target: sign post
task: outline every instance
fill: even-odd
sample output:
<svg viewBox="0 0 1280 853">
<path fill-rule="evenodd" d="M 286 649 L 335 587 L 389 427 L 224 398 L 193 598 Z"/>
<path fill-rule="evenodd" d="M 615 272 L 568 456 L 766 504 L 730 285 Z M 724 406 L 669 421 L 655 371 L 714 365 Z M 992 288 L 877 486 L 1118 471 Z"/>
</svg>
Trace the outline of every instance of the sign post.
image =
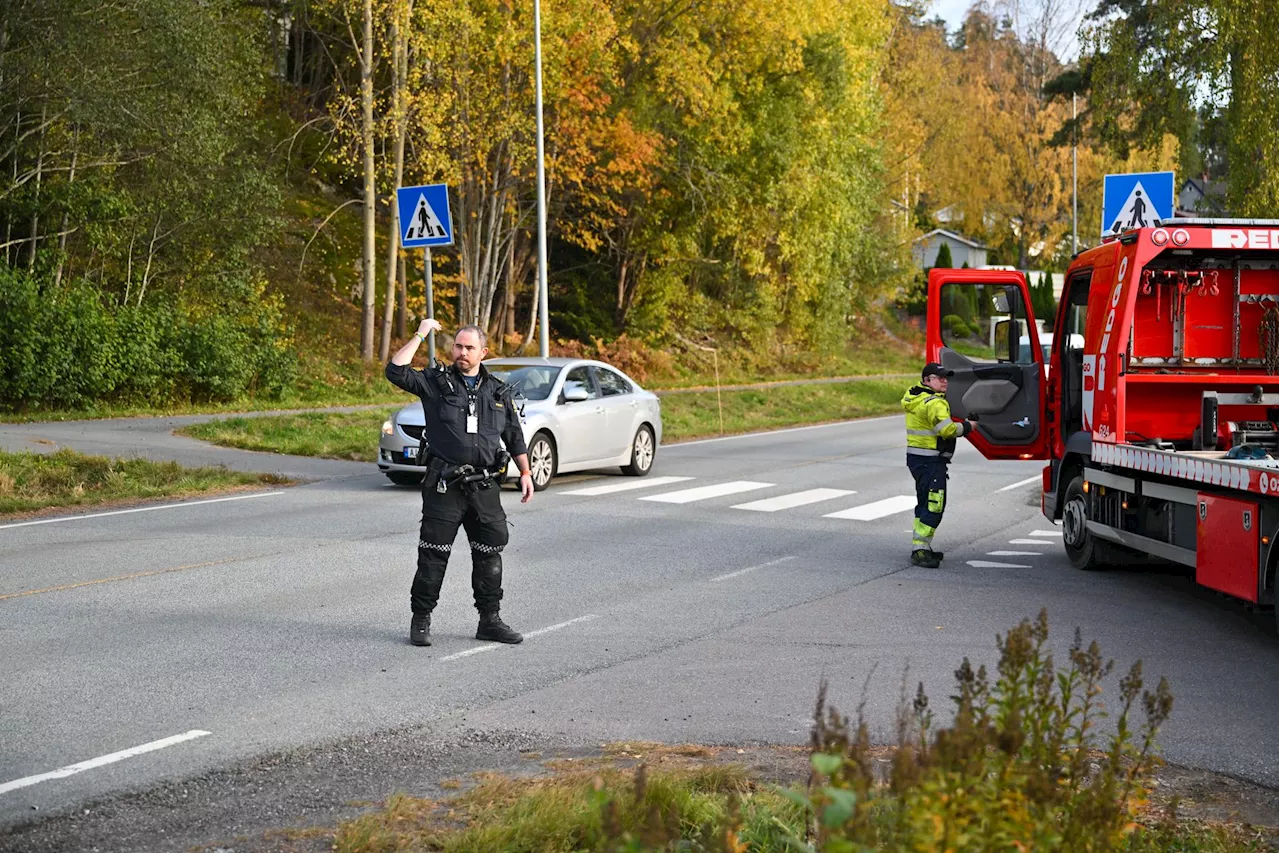
<svg viewBox="0 0 1280 853">
<path fill-rule="evenodd" d="M 397 206 L 399 218 L 401 246 L 405 248 L 421 247 L 423 251 L 424 273 L 424 284 L 427 318 L 434 319 L 434 309 L 431 247 L 453 245 L 453 233 L 447 185 L 442 184 L 398 188 L 397 193 Z M 435 331 L 428 335 L 428 347 L 430 364 L 435 365 Z"/>
<path fill-rule="evenodd" d="M 1103 238 L 1114 237 L 1130 229 L 1154 226 L 1158 221 L 1174 217 L 1174 172 L 1163 172 L 1105 175 L 1101 229 Z"/>
</svg>

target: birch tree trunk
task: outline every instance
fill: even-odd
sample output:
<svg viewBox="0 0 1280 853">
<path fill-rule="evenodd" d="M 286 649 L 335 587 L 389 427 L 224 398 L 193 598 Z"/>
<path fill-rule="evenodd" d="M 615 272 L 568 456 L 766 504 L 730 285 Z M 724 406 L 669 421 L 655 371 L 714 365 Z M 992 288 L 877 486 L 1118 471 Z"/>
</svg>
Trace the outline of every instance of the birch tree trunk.
<svg viewBox="0 0 1280 853">
<path fill-rule="evenodd" d="M 34 270 L 39 240 L 39 208 L 46 152 L 46 132 L 42 129 L 40 133 L 40 141 L 36 169 L 34 194 L 35 204 L 31 219 L 30 232 L 30 246 L 27 267 L 29 272 Z M 41 127 L 45 127 L 47 120 L 47 106 L 42 106 L 41 115 Z"/>
<path fill-rule="evenodd" d="M 397 268 L 398 274 L 397 303 L 395 326 L 395 333 L 397 340 L 404 340 L 407 336 L 407 259 L 401 254 L 398 258 Z"/>
<path fill-rule="evenodd" d="M 54 290 L 58 289 L 62 279 L 66 262 L 66 247 L 68 231 L 67 227 L 69 216 L 68 212 L 64 212 L 60 223 L 59 250 L 58 259 L 54 277 Z M 78 158 L 78 147 L 79 135 L 77 131 L 74 138 L 71 162 L 67 181 L 69 185 L 75 181 Z"/>
<path fill-rule="evenodd" d="M 363 300 L 361 338 L 361 357 L 366 362 L 373 362 L 376 284 L 376 186 L 373 102 L 373 23 L 372 0 L 364 0 L 362 14 L 363 39 L 360 53 L 364 198 L 362 290 Z"/>
<path fill-rule="evenodd" d="M 391 111 L 394 129 L 394 178 L 390 196 L 390 208 L 388 238 L 388 257 L 386 271 L 386 286 L 381 335 L 380 360 L 386 363 L 390 354 L 392 325 L 395 312 L 400 230 L 396 193 L 403 179 L 405 142 L 407 130 L 407 117 L 404 103 L 407 72 L 407 31 L 412 22 L 413 0 L 396 3 L 392 11 L 391 33 L 392 39 L 392 82 Z"/>
</svg>

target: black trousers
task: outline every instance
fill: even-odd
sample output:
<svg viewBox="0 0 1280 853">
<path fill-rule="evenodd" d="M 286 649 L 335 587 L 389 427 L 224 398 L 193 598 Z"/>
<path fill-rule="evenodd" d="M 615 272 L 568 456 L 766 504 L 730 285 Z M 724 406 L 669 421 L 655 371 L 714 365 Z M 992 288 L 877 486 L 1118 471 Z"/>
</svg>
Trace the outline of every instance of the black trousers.
<svg viewBox="0 0 1280 853">
<path fill-rule="evenodd" d="M 912 543 L 913 549 L 931 549 L 934 535 L 942 520 L 946 504 L 946 482 L 948 478 L 948 460 L 943 457 L 920 456 L 907 454 L 907 465 L 915 481 L 917 501 Z"/>
<path fill-rule="evenodd" d="M 460 527 L 465 529 L 471 547 L 473 592 L 476 608 L 482 612 L 496 611 L 503 596 L 501 552 L 509 540 L 507 521 L 501 502 L 500 488 L 495 484 L 486 489 L 465 490 L 456 484 L 442 495 L 435 491 L 434 478 L 428 477 L 431 487 L 424 487 L 422 516 L 416 573 L 411 590 L 411 608 L 414 613 L 430 613 L 438 602 L 454 540 Z"/>
</svg>

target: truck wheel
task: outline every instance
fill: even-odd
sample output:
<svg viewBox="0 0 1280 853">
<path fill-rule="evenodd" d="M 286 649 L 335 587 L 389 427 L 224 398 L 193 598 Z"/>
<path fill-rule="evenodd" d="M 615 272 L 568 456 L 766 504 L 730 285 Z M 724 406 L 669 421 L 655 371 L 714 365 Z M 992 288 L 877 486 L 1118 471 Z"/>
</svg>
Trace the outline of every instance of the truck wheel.
<svg viewBox="0 0 1280 853">
<path fill-rule="evenodd" d="M 1088 500 L 1083 488 L 1084 477 L 1078 473 L 1070 483 L 1065 492 L 1062 518 L 1064 547 L 1070 562 L 1076 568 L 1084 570 L 1098 569 L 1109 563 L 1113 553 L 1107 543 L 1102 542 L 1087 530 L 1088 510 Z"/>
<path fill-rule="evenodd" d="M 1276 562 L 1276 566 L 1272 569 L 1271 582 L 1271 588 L 1276 590 L 1276 599 L 1275 604 L 1271 608 L 1271 615 L 1275 617 L 1276 623 L 1276 637 L 1280 637 L 1280 562 Z"/>
</svg>

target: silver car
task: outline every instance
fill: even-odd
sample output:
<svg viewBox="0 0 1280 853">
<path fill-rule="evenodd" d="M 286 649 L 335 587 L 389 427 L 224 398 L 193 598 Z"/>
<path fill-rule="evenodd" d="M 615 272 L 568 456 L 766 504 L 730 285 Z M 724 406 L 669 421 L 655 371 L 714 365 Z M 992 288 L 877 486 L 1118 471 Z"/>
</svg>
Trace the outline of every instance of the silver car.
<svg viewBox="0 0 1280 853">
<path fill-rule="evenodd" d="M 484 361 L 486 370 L 516 388 L 534 486 L 538 492 L 546 488 L 554 474 L 616 466 L 631 476 L 644 476 L 650 471 L 663 434 L 659 399 L 617 369 L 600 361 L 566 358 L 529 358 L 509 357 Z M 417 458 L 425 421 L 421 401 L 400 409 L 382 425 L 377 467 L 395 483 L 407 485 L 420 483 L 424 472 Z M 518 474 L 513 463 L 507 470 L 508 477 Z"/>
</svg>

